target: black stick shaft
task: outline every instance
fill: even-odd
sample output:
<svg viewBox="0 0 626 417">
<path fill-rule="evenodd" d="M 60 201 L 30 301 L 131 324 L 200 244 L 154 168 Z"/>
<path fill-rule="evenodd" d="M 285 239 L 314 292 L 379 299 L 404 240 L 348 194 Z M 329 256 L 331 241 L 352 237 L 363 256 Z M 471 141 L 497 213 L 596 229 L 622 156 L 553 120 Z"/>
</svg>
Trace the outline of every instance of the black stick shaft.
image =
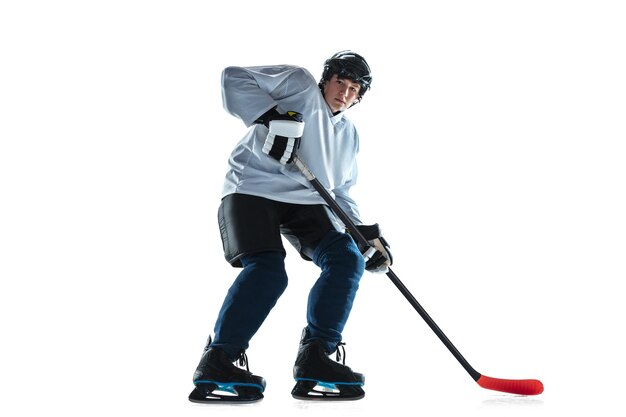
<svg viewBox="0 0 626 417">
<path fill-rule="evenodd" d="M 435 322 L 410 292 L 393 271 L 390 268 L 386 274 L 394 284 L 449 350 L 469 374 L 476 382 L 482 375 L 475 370 L 461 354 Z M 358 229 L 355 224 L 338 204 L 332 196 L 302 161 L 296 156 L 293 161 L 303 174 L 334 212 L 343 222 L 350 231 L 351 235 L 362 245 L 367 246 L 368 242 Z"/>
</svg>

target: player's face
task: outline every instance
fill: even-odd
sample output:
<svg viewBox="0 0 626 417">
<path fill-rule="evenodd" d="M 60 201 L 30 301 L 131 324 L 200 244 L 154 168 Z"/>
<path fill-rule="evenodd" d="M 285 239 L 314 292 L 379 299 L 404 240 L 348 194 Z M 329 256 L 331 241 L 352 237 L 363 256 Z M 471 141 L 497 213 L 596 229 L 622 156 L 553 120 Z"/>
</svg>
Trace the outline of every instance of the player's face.
<svg viewBox="0 0 626 417">
<path fill-rule="evenodd" d="M 331 109 L 333 113 L 343 111 L 350 107 L 359 98 L 360 84 L 357 83 L 345 78 L 339 78 L 335 73 L 331 78 L 324 83 L 324 88 L 323 93 L 325 100 Z"/>
</svg>

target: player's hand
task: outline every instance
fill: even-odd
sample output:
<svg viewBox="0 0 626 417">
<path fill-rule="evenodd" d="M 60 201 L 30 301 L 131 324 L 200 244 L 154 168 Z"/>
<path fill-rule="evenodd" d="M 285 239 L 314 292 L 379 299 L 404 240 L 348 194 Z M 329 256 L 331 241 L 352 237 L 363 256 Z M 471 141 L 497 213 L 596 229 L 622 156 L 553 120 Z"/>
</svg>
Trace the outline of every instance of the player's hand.
<svg viewBox="0 0 626 417">
<path fill-rule="evenodd" d="M 357 242 L 359 249 L 363 255 L 366 262 L 365 270 L 375 273 L 386 273 L 393 262 L 393 258 L 391 254 L 389 245 L 382 235 L 382 233 L 378 224 L 371 225 L 356 225 L 357 229 L 368 242 L 369 246 L 365 247 Z"/>
<path fill-rule="evenodd" d="M 269 130 L 262 151 L 282 164 L 286 164 L 291 163 L 299 146 L 305 125 L 302 119 L 302 114 L 293 111 L 289 111 L 283 114 L 276 112 L 266 124 Z"/>
</svg>

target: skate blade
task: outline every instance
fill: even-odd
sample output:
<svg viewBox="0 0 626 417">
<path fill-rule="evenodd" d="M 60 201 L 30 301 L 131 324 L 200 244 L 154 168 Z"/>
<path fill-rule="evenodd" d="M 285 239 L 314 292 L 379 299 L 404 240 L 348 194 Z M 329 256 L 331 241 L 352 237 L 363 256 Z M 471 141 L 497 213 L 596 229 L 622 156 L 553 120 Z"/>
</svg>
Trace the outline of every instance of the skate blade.
<svg viewBox="0 0 626 417">
<path fill-rule="evenodd" d="M 329 383 L 320 381 L 301 379 L 296 381 L 296 385 L 292 391 L 292 396 L 297 399 L 303 400 L 338 401 L 360 400 L 365 394 L 360 384 Z"/>
<path fill-rule="evenodd" d="M 207 404 L 208 403 L 250 403 L 259 401 L 264 398 L 261 390 L 256 385 L 250 386 L 244 386 L 233 384 L 200 383 L 196 386 L 190 394 L 188 398 L 191 402 Z"/>
</svg>

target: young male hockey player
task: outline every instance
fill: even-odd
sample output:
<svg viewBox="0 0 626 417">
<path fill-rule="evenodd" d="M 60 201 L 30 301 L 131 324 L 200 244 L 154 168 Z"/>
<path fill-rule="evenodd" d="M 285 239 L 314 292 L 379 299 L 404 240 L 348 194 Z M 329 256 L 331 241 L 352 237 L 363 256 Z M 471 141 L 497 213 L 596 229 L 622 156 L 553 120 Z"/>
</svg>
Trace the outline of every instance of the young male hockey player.
<svg viewBox="0 0 626 417">
<path fill-rule="evenodd" d="M 226 261 L 235 267 L 242 269 L 227 293 L 214 327 L 214 338 L 209 338 L 193 379 L 195 388 L 188 398 L 193 402 L 255 401 L 263 398 L 265 380 L 249 371 L 245 350 L 286 287 L 288 279 L 284 262 L 286 253 L 281 240 L 281 234 L 298 250 L 303 259 L 311 261 L 320 268 L 320 274 L 310 291 L 306 313 L 307 324 L 302 333 L 294 369 L 295 386 L 291 395 L 301 399 L 358 399 L 363 397 L 364 377 L 341 362 L 338 348 L 342 346 L 342 332 L 350 313 L 363 271 L 386 272 L 393 259 L 377 225 L 363 226 L 357 206 L 348 193 L 357 176 L 356 155 L 360 146 L 357 129 L 343 114 L 347 109 L 359 102 L 370 87 L 372 79 L 369 66 L 363 57 L 351 51 L 340 51 L 325 61 L 321 79 L 318 83 L 305 68 L 287 65 L 225 68 L 222 75 L 222 95 L 225 109 L 251 127 L 230 155 L 218 218 Z M 292 162 L 296 153 L 330 192 L 368 240 L 370 248 L 359 247 L 315 190 Z M 377 250 L 366 262 L 362 254 L 372 248 Z M 337 362 L 328 356 L 337 351 Z"/>
</svg>

